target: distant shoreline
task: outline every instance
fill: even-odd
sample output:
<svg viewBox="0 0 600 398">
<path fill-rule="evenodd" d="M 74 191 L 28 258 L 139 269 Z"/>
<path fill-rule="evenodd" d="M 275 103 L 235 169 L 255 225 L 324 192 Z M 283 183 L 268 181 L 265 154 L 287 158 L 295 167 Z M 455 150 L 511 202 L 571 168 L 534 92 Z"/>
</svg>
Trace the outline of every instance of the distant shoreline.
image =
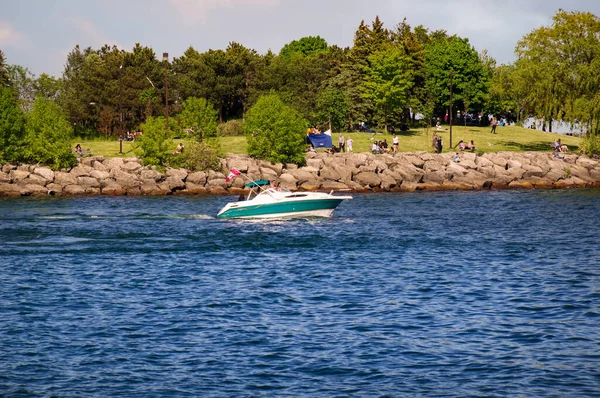
<svg viewBox="0 0 600 398">
<path fill-rule="evenodd" d="M 600 161 L 583 155 L 559 154 L 560 159 L 550 152 L 499 152 L 480 155 L 464 152 L 454 159 L 456 152 L 437 154 L 425 152 L 403 152 L 405 153 L 375 155 L 368 153 L 339 153 L 332 155 L 321 153 L 307 153 L 307 166 L 275 164 L 250 158 L 246 155 L 230 155 L 222 161 L 222 171 L 196 172 L 180 169 L 167 169 L 163 172 L 143 166 L 139 158 L 113 158 L 93 157 L 81 158 L 79 165 L 69 170 L 53 171 L 48 168 L 35 165 L 3 165 L 0 174 L 0 197 L 49 196 L 85 196 L 94 195 L 127 196 L 208 195 L 238 195 L 246 191 L 247 178 L 275 180 L 282 187 L 293 191 L 342 190 L 349 192 L 391 192 L 510 189 L 546 189 L 600 187 Z M 225 177 L 233 167 L 247 177 L 238 176 L 228 183 Z"/>
</svg>

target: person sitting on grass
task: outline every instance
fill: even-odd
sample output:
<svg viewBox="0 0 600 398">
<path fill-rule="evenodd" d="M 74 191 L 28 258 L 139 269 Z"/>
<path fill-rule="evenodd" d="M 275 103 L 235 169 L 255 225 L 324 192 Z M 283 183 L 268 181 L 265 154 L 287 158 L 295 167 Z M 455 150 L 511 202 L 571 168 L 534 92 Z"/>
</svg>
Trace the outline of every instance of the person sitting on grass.
<svg viewBox="0 0 600 398">
<path fill-rule="evenodd" d="M 455 147 L 457 146 L 458 147 L 460 151 L 464 151 L 467 147 L 467 144 L 462 140 L 461 139 Z"/>
<path fill-rule="evenodd" d="M 84 152 L 81 147 L 80 144 L 77 144 L 75 148 L 75 152 L 78 156 L 82 157 L 84 156 Z"/>
<path fill-rule="evenodd" d="M 174 152 L 173 151 L 173 155 L 179 154 L 183 153 L 184 149 L 183 143 L 179 142 Z"/>
<path fill-rule="evenodd" d="M 465 149 L 470 151 L 474 152 L 476 148 L 473 140 L 471 140 L 470 143 L 465 146 Z"/>
<path fill-rule="evenodd" d="M 377 142 L 378 141 L 374 141 L 371 148 L 373 154 L 379 154 L 380 152 L 380 148 Z"/>
</svg>

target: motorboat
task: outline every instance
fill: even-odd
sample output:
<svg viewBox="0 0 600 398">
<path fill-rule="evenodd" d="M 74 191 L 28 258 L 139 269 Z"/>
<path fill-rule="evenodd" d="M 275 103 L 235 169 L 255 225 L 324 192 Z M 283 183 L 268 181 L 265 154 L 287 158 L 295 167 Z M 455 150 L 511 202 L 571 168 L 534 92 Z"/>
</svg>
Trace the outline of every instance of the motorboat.
<svg viewBox="0 0 600 398">
<path fill-rule="evenodd" d="M 277 187 L 269 187 L 270 182 L 266 180 L 256 180 L 245 185 L 251 189 L 247 196 L 241 196 L 238 201 L 229 203 L 223 207 L 217 215 L 220 219 L 242 218 L 257 219 L 280 218 L 325 217 L 330 217 L 335 209 L 342 201 L 352 199 L 352 196 L 341 196 L 333 195 L 333 191 L 329 193 L 317 192 L 293 192 L 289 190 Z"/>
</svg>

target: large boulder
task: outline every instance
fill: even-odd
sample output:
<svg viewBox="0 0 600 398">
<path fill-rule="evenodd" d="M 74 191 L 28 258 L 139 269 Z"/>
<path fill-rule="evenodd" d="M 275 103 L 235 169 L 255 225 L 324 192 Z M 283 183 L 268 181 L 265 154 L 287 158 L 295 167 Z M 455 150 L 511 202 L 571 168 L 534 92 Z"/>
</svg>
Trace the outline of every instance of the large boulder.
<svg viewBox="0 0 600 398">
<path fill-rule="evenodd" d="M 25 179 L 20 181 L 19 183 L 27 183 L 44 186 L 48 184 L 52 180 L 48 180 L 41 176 L 37 174 L 31 174 Z"/>
<path fill-rule="evenodd" d="M 58 184 L 64 187 L 64 186 L 71 185 L 76 185 L 77 183 L 77 176 L 65 172 L 57 171 L 56 173 L 55 171 L 54 183 Z"/>
<path fill-rule="evenodd" d="M 164 176 L 168 178 L 170 177 L 174 177 L 180 180 L 185 181 L 187 176 L 188 176 L 188 171 L 184 169 L 180 169 L 168 168 L 165 172 Z"/>
<path fill-rule="evenodd" d="M 320 177 L 325 180 L 339 181 L 341 178 L 340 174 L 332 167 L 330 166 L 325 166 L 320 170 L 319 175 Z"/>
<path fill-rule="evenodd" d="M 321 186 L 321 189 L 326 191 L 337 190 L 347 190 L 348 186 L 340 182 L 329 180 L 324 180 Z"/>
<path fill-rule="evenodd" d="M 196 171 L 198 172 L 189 173 L 186 179 L 186 182 L 190 182 L 194 184 L 204 186 L 207 180 L 207 174 L 203 171 Z"/>
<path fill-rule="evenodd" d="M 79 195 L 83 195 L 86 193 L 85 188 L 79 185 L 66 185 L 68 186 L 64 186 L 62 190 L 62 194 L 67 195 L 72 195 L 74 196 Z"/>
<path fill-rule="evenodd" d="M 116 196 L 120 196 L 125 195 L 126 191 L 123 187 L 116 183 L 111 183 L 101 189 L 101 193 L 105 195 Z"/>
<path fill-rule="evenodd" d="M 36 196 L 47 195 L 48 193 L 48 189 L 41 185 L 33 184 L 29 183 L 31 184 L 20 184 L 19 187 L 21 195 L 22 196 Z"/>
<path fill-rule="evenodd" d="M 86 165 L 80 164 L 72 169 L 69 173 L 70 174 L 76 177 L 85 176 L 90 176 L 91 173 L 94 169 L 91 167 Z"/>
<path fill-rule="evenodd" d="M 0 197 L 16 197 L 21 195 L 19 186 L 15 184 L 5 183 L 0 183 Z"/>
<path fill-rule="evenodd" d="M 152 180 L 156 182 L 160 181 L 163 176 L 162 174 L 155 170 L 145 168 L 141 170 L 139 175 L 141 180 Z"/>
<path fill-rule="evenodd" d="M 166 191 L 165 191 L 159 187 L 159 185 L 154 182 L 146 182 L 141 185 L 140 190 L 142 195 L 157 196 L 159 196 L 166 195 Z"/>
<path fill-rule="evenodd" d="M 185 188 L 185 182 L 181 179 L 175 176 L 169 176 L 164 182 L 169 188 L 169 190 L 173 191 L 180 190 Z"/>
<path fill-rule="evenodd" d="M 387 191 L 391 191 L 390 190 L 398 185 L 396 180 L 389 175 L 385 173 L 384 173 L 379 174 L 381 180 L 380 186 L 383 190 Z"/>
<path fill-rule="evenodd" d="M 28 171 L 16 169 L 12 170 L 10 170 L 8 174 L 11 181 L 14 183 L 21 181 L 28 177 L 31 173 Z"/>
<path fill-rule="evenodd" d="M 357 173 L 354 177 L 354 181 L 360 184 L 364 187 L 371 187 L 369 188 L 378 187 L 381 185 L 381 178 L 377 174 L 373 172 L 366 171 Z"/>
<path fill-rule="evenodd" d="M 303 184 L 303 183 L 316 180 L 316 175 L 308 171 L 307 171 L 305 167 L 299 169 L 290 171 L 289 175 L 290 173 L 296 180 L 298 185 L 299 184 Z"/>
<path fill-rule="evenodd" d="M 121 169 L 121 168 L 124 164 L 124 162 L 122 158 L 108 158 L 102 162 L 103 165 L 110 170 L 117 169 Z"/>
<path fill-rule="evenodd" d="M 54 179 L 55 172 L 50 169 L 45 167 L 36 167 L 33 172 L 33 174 L 43 177 L 47 182 L 52 182 Z"/>
<path fill-rule="evenodd" d="M 121 166 L 121 170 L 122 170 L 128 173 L 136 173 L 140 171 L 143 167 L 140 163 L 132 161 L 130 161 L 125 163 Z"/>
<path fill-rule="evenodd" d="M 105 179 L 110 178 L 110 173 L 106 171 L 95 169 L 90 173 L 90 177 L 94 178 L 100 181 Z"/>
<path fill-rule="evenodd" d="M 78 185 L 79 185 L 85 188 L 100 188 L 100 184 L 99 182 L 96 178 L 90 177 L 78 177 L 77 179 Z"/>
</svg>

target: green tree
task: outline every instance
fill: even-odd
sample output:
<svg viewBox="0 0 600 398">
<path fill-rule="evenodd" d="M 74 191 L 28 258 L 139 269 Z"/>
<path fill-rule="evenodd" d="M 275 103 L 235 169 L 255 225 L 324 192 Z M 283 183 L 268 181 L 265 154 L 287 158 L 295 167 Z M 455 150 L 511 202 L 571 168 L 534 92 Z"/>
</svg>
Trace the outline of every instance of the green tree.
<svg viewBox="0 0 600 398">
<path fill-rule="evenodd" d="M 344 128 L 348 117 L 348 107 L 345 96 L 343 91 L 332 86 L 325 89 L 321 90 L 317 98 L 316 105 L 316 113 L 315 118 L 318 120 L 327 120 L 330 129 L 340 130 Z"/>
<path fill-rule="evenodd" d="M 217 121 L 218 115 L 212 104 L 208 102 L 205 98 L 199 98 L 189 97 L 182 105 L 183 109 L 179 117 L 186 128 L 193 128 L 196 135 L 196 139 L 201 142 L 208 138 L 213 138 L 217 136 Z"/>
<path fill-rule="evenodd" d="M 519 89 L 524 93 L 523 104 L 526 112 L 551 124 L 551 120 L 559 120 L 583 127 L 587 132 L 582 147 L 589 153 L 596 151 L 596 137 L 600 132 L 600 40 L 600 18 L 588 12 L 568 12 L 561 9 L 555 14 L 551 27 L 541 27 L 524 36 L 519 42 L 516 49 L 517 59 L 515 63 Z"/>
<path fill-rule="evenodd" d="M 173 135 L 170 129 L 172 125 L 169 125 L 169 131 L 166 127 L 166 118 L 162 117 L 149 117 L 141 126 L 143 133 L 138 140 L 139 144 L 138 154 L 145 165 L 166 165 L 169 160 L 173 146 L 172 139 Z"/>
<path fill-rule="evenodd" d="M 409 94 L 413 85 L 412 66 L 411 59 L 405 55 L 402 49 L 396 46 L 389 45 L 369 57 L 370 66 L 367 73 L 365 81 L 366 90 L 364 95 L 374 103 L 375 107 L 375 114 L 383 124 L 386 130 L 394 112 L 406 107 L 409 102 Z"/>
<path fill-rule="evenodd" d="M 42 73 L 34 82 L 34 88 L 37 96 L 41 96 L 47 99 L 56 99 L 58 93 L 61 88 L 62 83 L 61 79 L 56 79 L 56 78 L 45 73 Z"/>
<path fill-rule="evenodd" d="M 24 116 L 22 110 L 18 105 L 13 91 L 8 87 L 0 85 L 0 161 L 18 161 L 22 155 L 22 150 L 24 130 Z"/>
<path fill-rule="evenodd" d="M 275 93 L 261 97 L 248 112 L 245 127 L 248 145 L 248 154 L 253 157 L 273 162 L 290 163 L 301 165 L 305 164 L 305 146 L 304 141 L 307 122 L 292 108 L 284 104 L 282 100 Z"/>
<path fill-rule="evenodd" d="M 405 18 L 391 34 L 392 41 L 397 44 L 404 50 L 404 54 L 410 58 L 413 84 L 408 93 L 408 103 L 404 106 L 401 122 L 406 122 L 412 117 L 412 123 L 415 124 L 415 114 L 420 113 L 426 115 L 431 114 L 433 100 L 428 86 L 425 44 L 430 42 L 427 30 L 420 25 L 412 29 Z"/>
<path fill-rule="evenodd" d="M 283 46 L 279 54 L 280 57 L 287 59 L 291 58 L 293 55 L 298 53 L 307 56 L 313 55 L 319 52 L 323 52 L 327 50 L 328 46 L 327 41 L 319 36 L 308 36 L 310 37 L 305 37 L 299 40 L 295 40 Z"/>
<path fill-rule="evenodd" d="M 426 54 L 428 77 L 428 85 L 434 98 L 435 114 L 442 115 L 447 112 L 449 105 L 449 85 L 450 73 L 453 72 L 453 109 L 465 109 L 465 102 L 469 105 L 470 110 L 481 110 L 487 101 L 488 85 L 489 78 L 478 54 L 466 38 L 454 36 L 447 38 L 442 37 L 433 40 L 426 47 Z"/>
<path fill-rule="evenodd" d="M 73 137 L 73 129 L 63 114 L 60 108 L 54 101 L 46 99 L 42 97 L 37 97 L 33 104 L 32 110 L 26 114 L 25 136 L 23 150 L 23 160 L 30 163 L 37 163 L 46 164 L 56 169 L 60 168 L 73 167 L 76 163 L 76 158 L 71 149 L 70 144 Z"/>
<path fill-rule="evenodd" d="M 4 53 L 0 49 L 0 86 L 5 87 L 9 85 L 9 80 L 8 67 Z"/>
<path fill-rule="evenodd" d="M 10 81 L 10 86 L 13 90 L 20 106 L 25 112 L 31 109 L 36 96 L 35 81 L 35 76 L 28 70 L 30 69 L 17 65 L 12 65 L 7 68 Z"/>
</svg>

